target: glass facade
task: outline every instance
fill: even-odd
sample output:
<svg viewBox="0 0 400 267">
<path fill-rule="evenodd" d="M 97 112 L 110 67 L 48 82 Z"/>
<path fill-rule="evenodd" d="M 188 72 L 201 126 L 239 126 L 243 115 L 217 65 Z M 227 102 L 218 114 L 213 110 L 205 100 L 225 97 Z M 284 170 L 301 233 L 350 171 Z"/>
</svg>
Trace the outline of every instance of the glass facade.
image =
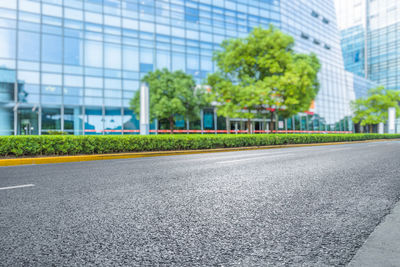
<svg viewBox="0 0 400 267">
<path fill-rule="evenodd" d="M 400 34 L 400 2 L 396 0 L 337 0 L 337 6 L 340 24 L 343 54 L 345 58 L 345 67 L 350 71 L 357 74 L 365 76 L 380 85 L 382 85 L 389 89 L 400 90 Z M 355 16 L 351 19 L 345 17 L 352 14 Z"/>
<path fill-rule="evenodd" d="M 289 119 L 283 124 L 285 129 L 312 130 L 347 130 L 351 128 L 340 121 L 351 115 L 348 104 L 354 88 L 346 80 L 333 5 L 333 1 L 269 0 L 148 0 L 0 0 L 0 134 L 45 134 L 51 131 L 64 131 L 74 134 L 124 134 L 136 133 L 139 128 L 139 123 L 129 107 L 129 101 L 139 87 L 140 78 L 149 71 L 165 67 L 171 70 L 182 70 L 193 75 L 197 82 L 201 83 L 208 73 L 216 70 L 211 56 L 224 39 L 245 36 L 255 26 L 267 27 L 272 23 L 297 39 L 297 51 L 317 53 L 322 63 L 322 69 L 320 75 L 321 89 L 315 104 L 309 112 Z M 216 117 L 211 110 L 205 110 L 202 122 L 189 122 L 191 129 L 220 129 L 225 120 Z M 185 129 L 185 123 L 180 121 L 181 126 Z"/>
<path fill-rule="evenodd" d="M 362 77 L 365 77 L 365 32 L 362 27 L 359 25 L 341 31 L 341 43 L 345 68 L 346 70 Z"/>
<path fill-rule="evenodd" d="M 335 0 L 341 34 L 341 40 L 345 66 L 346 70 L 374 81 L 376 85 L 382 85 L 391 90 L 400 90 L 400 5 L 400 1 L 396 0 Z M 400 129 L 400 119 L 396 124 L 397 129 Z"/>
</svg>

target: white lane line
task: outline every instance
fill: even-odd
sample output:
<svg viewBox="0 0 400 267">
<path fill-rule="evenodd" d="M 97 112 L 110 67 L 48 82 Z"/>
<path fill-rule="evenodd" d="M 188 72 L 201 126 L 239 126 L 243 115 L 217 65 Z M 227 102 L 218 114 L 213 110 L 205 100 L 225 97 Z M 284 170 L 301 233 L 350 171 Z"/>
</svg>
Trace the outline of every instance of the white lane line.
<svg viewBox="0 0 400 267">
<path fill-rule="evenodd" d="M 32 187 L 36 185 L 33 184 L 28 184 L 24 185 L 20 185 L 16 186 L 4 187 L 0 188 L 0 190 L 4 190 L 13 189 L 19 188 Z"/>
<path fill-rule="evenodd" d="M 289 153 L 285 151 L 281 151 L 262 153 L 257 153 L 245 154 L 247 153 L 238 154 L 235 150 L 235 154 L 231 154 L 227 155 L 223 152 L 215 153 L 209 153 L 210 157 L 204 157 L 205 153 L 203 154 L 181 155 L 168 156 L 164 157 L 160 157 L 160 159 L 164 159 L 159 163 L 170 163 L 171 161 L 172 160 L 178 162 L 185 161 L 183 162 L 199 161 L 204 160 L 208 161 L 217 160 L 222 160 L 228 158 L 241 158 L 251 156 L 267 156 L 274 155 L 287 154 Z M 150 157 L 148 158 L 133 158 L 134 162 L 138 162 L 149 161 L 154 160 Z M 194 156 L 194 158 L 185 158 L 185 156 Z M 131 161 L 127 161 L 127 163 L 131 164 Z M 121 159 L 124 160 L 132 160 L 128 158 L 129 159 Z M 172 159 L 168 157 L 173 157 Z M 232 153 L 230 152 L 226 152 L 227 153 Z"/>
<path fill-rule="evenodd" d="M 211 160 L 215 160 L 227 158 L 243 157 L 254 156 L 271 156 L 275 155 L 288 154 L 288 152 L 272 152 L 268 153 L 257 153 L 245 154 L 247 153 L 238 154 L 222 155 L 213 157 L 201 158 L 204 159 Z M 199 160 L 197 159 L 186 159 L 189 160 Z"/>
<path fill-rule="evenodd" d="M 342 148 L 332 149 L 328 150 L 332 152 L 333 151 L 334 153 L 334 151 L 349 150 L 354 148 L 352 147 L 348 147 L 346 148 Z"/>
<path fill-rule="evenodd" d="M 241 159 L 225 161 L 215 162 L 219 164 L 229 163 L 245 161 L 261 159 L 267 159 L 280 156 L 293 155 L 293 153 L 289 153 L 282 155 L 283 154 L 277 155 L 266 156 L 258 157 L 254 157 Z"/>
</svg>

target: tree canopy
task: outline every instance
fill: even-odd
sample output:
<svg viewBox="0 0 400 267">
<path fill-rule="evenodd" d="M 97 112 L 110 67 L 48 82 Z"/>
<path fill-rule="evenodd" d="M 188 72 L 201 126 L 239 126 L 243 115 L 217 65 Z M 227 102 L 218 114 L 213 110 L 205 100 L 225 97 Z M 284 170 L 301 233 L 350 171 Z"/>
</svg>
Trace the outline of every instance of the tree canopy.
<svg viewBox="0 0 400 267">
<path fill-rule="evenodd" d="M 388 109 L 392 107 L 396 108 L 396 113 L 399 118 L 400 116 L 400 109 L 399 105 L 400 99 L 400 91 L 390 90 L 385 89 L 383 86 L 378 86 L 380 87 L 373 88 L 368 91 L 368 95 L 364 98 L 357 99 L 350 104 L 354 113 L 353 122 L 358 123 L 363 126 L 370 125 L 375 125 L 381 123 L 385 123 L 388 119 Z"/>
<path fill-rule="evenodd" d="M 217 103 L 217 111 L 219 115 L 230 117 L 238 117 L 250 119 L 265 115 L 268 108 L 272 121 L 275 113 L 285 117 L 289 117 L 303 111 L 307 111 L 318 92 L 319 86 L 317 75 L 320 68 L 319 61 L 315 54 L 302 54 L 294 52 L 294 39 L 290 36 L 283 33 L 271 25 L 269 29 L 255 28 L 247 37 L 227 40 L 221 44 L 222 49 L 214 54 L 214 60 L 217 64 L 218 71 L 208 76 L 207 82 L 211 87 L 210 98 Z"/>
<path fill-rule="evenodd" d="M 205 104 L 204 90 L 200 87 L 196 87 L 196 84 L 192 76 L 180 71 L 171 72 L 167 69 L 163 69 L 148 73 L 143 77 L 141 81 L 147 83 L 149 87 L 150 99 L 150 119 L 152 120 L 156 118 L 160 120 L 165 119 L 169 121 L 170 129 L 172 133 L 175 122 L 176 115 L 184 116 L 185 119 L 194 119 L 198 117 L 200 112 L 200 108 Z M 138 90 L 134 96 L 130 103 L 131 108 L 137 115 L 139 118 L 140 110 L 140 90 Z"/>
</svg>

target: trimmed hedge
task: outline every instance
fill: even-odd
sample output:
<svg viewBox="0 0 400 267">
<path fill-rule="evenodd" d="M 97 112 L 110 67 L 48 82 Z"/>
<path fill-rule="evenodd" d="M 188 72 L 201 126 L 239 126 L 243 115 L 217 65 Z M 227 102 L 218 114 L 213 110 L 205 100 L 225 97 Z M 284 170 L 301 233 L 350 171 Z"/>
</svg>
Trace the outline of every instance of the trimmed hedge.
<svg viewBox="0 0 400 267">
<path fill-rule="evenodd" d="M 400 134 L 305 134 L 282 134 L 232 135 L 218 135 L 208 134 L 206 135 L 157 135 L 143 136 L 135 135 L 113 136 L 70 136 L 66 135 L 38 136 L 4 136 L 0 137 L 0 156 L 24 156 L 57 155 L 96 154 L 109 153 L 151 151 L 186 150 L 221 148 L 258 146 L 292 144 L 302 144 L 332 142 L 369 140 L 378 139 L 393 139 L 400 138 Z"/>
</svg>

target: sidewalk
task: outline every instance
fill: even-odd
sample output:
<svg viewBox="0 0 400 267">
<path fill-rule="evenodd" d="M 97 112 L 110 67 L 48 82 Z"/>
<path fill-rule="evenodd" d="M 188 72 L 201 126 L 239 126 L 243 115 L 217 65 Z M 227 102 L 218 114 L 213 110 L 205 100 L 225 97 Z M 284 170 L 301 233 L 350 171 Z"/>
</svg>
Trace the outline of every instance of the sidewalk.
<svg viewBox="0 0 400 267">
<path fill-rule="evenodd" d="M 368 238 L 362 247 L 361 247 L 348 266 L 353 267 L 373 267 L 377 266 L 382 267 L 396 267 L 400 266 L 400 202 L 398 202 L 390 214 L 385 217 L 382 223 L 378 225 L 372 234 Z"/>
</svg>

